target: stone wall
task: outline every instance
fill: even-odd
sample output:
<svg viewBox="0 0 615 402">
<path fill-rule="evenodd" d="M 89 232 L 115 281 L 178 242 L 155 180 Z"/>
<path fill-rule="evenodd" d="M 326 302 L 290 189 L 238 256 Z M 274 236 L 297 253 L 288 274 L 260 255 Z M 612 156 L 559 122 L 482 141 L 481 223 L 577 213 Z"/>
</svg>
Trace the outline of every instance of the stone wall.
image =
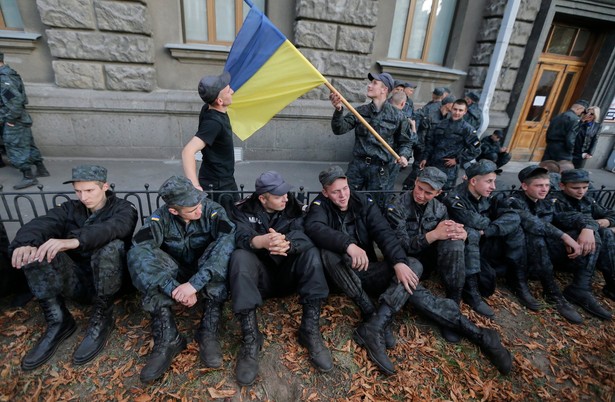
<svg viewBox="0 0 615 402">
<path fill-rule="evenodd" d="M 365 98 L 365 86 L 366 74 L 370 69 L 373 63 L 372 53 L 378 14 L 378 1 L 372 0 L 340 0 L 336 1 L 320 0 L 296 0 L 296 21 L 294 33 L 295 45 L 318 70 L 329 79 L 332 85 L 341 92 L 349 102 L 363 102 Z M 318 90 L 312 91 L 305 97 L 313 99 L 326 99 L 329 92 L 327 88 L 321 86 Z"/>
<path fill-rule="evenodd" d="M 525 52 L 525 47 L 533 27 L 533 23 L 540 8 L 540 0 L 522 0 L 515 21 L 511 38 L 504 60 L 491 106 L 491 113 L 504 113 L 507 109 L 515 80 Z M 485 80 L 502 22 L 507 0 L 489 0 L 484 10 L 483 20 L 473 53 L 465 85 L 468 90 L 472 90 L 480 94 Z"/>
<path fill-rule="evenodd" d="M 154 64 L 154 48 L 147 6 L 139 1 L 124 0 L 120 1 L 108 0 L 37 0 L 37 6 L 43 23 L 48 27 L 46 31 L 47 41 L 51 54 L 55 59 L 52 63 L 56 85 L 65 88 L 90 89 L 118 91 L 152 91 L 157 88 Z"/>
</svg>

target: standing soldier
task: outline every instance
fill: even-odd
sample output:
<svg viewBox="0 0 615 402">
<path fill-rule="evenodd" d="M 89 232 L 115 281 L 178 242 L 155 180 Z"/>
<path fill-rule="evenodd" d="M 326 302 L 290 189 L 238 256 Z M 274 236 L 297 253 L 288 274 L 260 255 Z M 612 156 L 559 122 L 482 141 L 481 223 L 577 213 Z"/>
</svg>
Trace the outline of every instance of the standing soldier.
<svg viewBox="0 0 615 402">
<path fill-rule="evenodd" d="M 67 297 L 82 302 L 92 302 L 94 306 L 85 336 L 73 355 L 73 364 L 84 364 L 90 361 L 103 349 L 114 324 L 112 315 L 114 296 L 120 290 L 126 271 L 126 252 L 137 221 L 137 211 L 130 202 L 116 197 L 110 190 L 107 181 L 107 171 L 104 167 L 93 165 L 81 165 L 72 169 L 72 179 L 63 183 L 72 183 L 78 200 L 70 200 L 51 210 L 45 215 L 34 219 L 20 229 L 10 246 L 13 267 L 24 270 L 30 289 L 41 305 L 47 325 L 46 331 L 36 344 L 24 357 L 21 364 L 24 370 L 34 370 L 51 358 L 62 341 L 69 337 L 76 329 L 75 321 L 65 305 L 63 298 Z"/>
<path fill-rule="evenodd" d="M 474 92 L 470 92 L 465 96 L 465 100 L 469 106 L 467 112 L 464 116 L 464 120 L 470 124 L 474 129 L 477 133 L 482 123 L 482 111 L 478 104 L 480 97 Z"/>
<path fill-rule="evenodd" d="M 355 133 L 355 139 L 353 151 L 353 159 L 349 164 L 347 172 L 349 183 L 353 190 L 384 191 L 393 189 L 400 166 L 406 168 L 411 152 L 411 143 L 409 125 L 406 117 L 387 100 L 389 94 L 393 89 L 394 81 L 390 74 L 386 73 L 376 74 L 369 73 L 367 78 L 371 81 L 367 88 L 367 96 L 373 101 L 357 108 L 357 112 L 363 117 L 400 157 L 398 162 L 352 113 L 344 114 L 340 94 L 331 93 L 330 100 L 335 109 L 332 119 L 332 130 L 335 135 L 342 135 L 353 129 Z M 386 197 L 382 195 L 377 197 L 379 207 L 384 208 Z"/>
<path fill-rule="evenodd" d="M 577 100 L 567 111 L 553 118 L 550 123 L 546 135 L 546 147 L 542 159 L 543 161 L 548 160 L 563 161 L 561 160 L 572 161 L 575 141 L 579 130 L 579 126 L 580 116 L 585 113 L 587 108 L 589 107 L 589 103 L 585 100 Z"/>
<path fill-rule="evenodd" d="M 187 177 L 171 176 L 160 188 L 158 193 L 165 203 L 152 214 L 134 237 L 133 246 L 128 255 L 129 270 L 134 284 L 142 294 L 143 309 L 151 314 L 154 346 L 140 375 L 141 382 L 149 383 L 162 376 L 170 366 L 173 358 L 186 347 L 186 340 L 178 331 L 171 308 L 176 303 L 189 307 L 196 305 L 199 294 L 205 299 L 202 319 L 196 336 L 199 346 L 200 357 L 207 367 L 219 367 L 222 363 L 222 353 L 218 338 L 218 332 L 222 306 L 228 295 L 227 284 L 227 269 L 230 256 L 234 248 L 234 225 L 228 218 L 224 209 L 217 203 L 205 198 L 206 194 L 196 189 Z"/>
<path fill-rule="evenodd" d="M 304 232 L 302 204 L 289 192 L 291 188 L 277 172 L 269 171 L 260 175 L 255 184 L 255 191 L 252 196 L 240 202 L 232 212 L 232 218 L 237 226 L 236 238 L 237 248 L 232 254 L 229 270 L 229 275 L 232 297 L 233 311 L 240 320 L 243 338 L 243 344 L 237 360 L 236 375 L 238 383 L 243 386 L 252 385 L 258 373 L 258 354 L 263 342 L 263 337 L 258 328 L 255 309 L 262 304 L 263 298 L 287 295 L 297 291 L 303 308 L 301 324 L 297 334 L 299 343 L 307 348 L 312 362 L 316 368 L 323 372 L 329 372 L 333 367 L 331 354 L 324 344 L 320 330 L 321 307 L 328 295 L 328 288 L 319 252 Z"/>
<path fill-rule="evenodd" d="M 459 164 L 464 168 L 480 154 L 480 142 L 475 131 L 463 118 L 467 111 L 467 102 L 461 98 L 454 102 L 450 117 L 437 124 L 433 130 L 429 132 L 425 140 L 425 151 L 420 166 L 421 169 L 427 166 L 434 166 L 446 173 L 448 177 L 448 181 L 444 188 L 445 191 L 449 190 L 454 186 L 457 178 Z"/>
<path fill-rule="evenodd" d="M 0 52 L 0 118 L 3 130 L 2 136 L 8 159 L 13 166 L 21 171 L 23 176 L 22 180 L 12 187 L 17 190 L 26 188 L 38 184 L 36 177 L 46 177 L 50 175 L 43 163 L 42 155 L 36 146 L 31 132 L 32 120 L 26 109 L 28 101 L 23 82 L 19 74 L 9 66 L 4 63 L 4 54 Z M 32 172 L 32 166 L 36 166 L 36 172 Z"/>
</svg>

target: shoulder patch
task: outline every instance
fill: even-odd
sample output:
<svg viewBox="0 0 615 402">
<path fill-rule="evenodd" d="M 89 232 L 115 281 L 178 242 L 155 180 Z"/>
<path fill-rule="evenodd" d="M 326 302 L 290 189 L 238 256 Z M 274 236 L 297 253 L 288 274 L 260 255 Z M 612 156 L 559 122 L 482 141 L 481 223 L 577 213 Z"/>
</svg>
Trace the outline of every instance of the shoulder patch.
<svg viewBox="0 0 615 402">
<path fill-rule="evenodd" d="M 218 211 L 213 211 L 211 215 L 210 214 L 210 218 L 214 218 L 218 213 Z"/>
<path fill-rule="evenodd" d="M 157 215 L 151 215 L 150 218 L 150 220 L 155 221 L 159 221 L 160 219 L 161 218 Z"/>
<path fill-rule="evenodd" d="M 322 203 L 318 200 L 316 200 L 311 203 L 318 206 L 322 205 L 320 204 Z"/>
</svg>

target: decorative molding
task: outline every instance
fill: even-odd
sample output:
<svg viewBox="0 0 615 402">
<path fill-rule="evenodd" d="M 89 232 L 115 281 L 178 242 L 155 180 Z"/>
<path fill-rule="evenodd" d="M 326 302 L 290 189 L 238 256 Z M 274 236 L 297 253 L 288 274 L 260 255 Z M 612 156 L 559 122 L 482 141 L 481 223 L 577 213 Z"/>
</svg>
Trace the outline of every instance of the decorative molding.
<svg viewBox="0 0 615 402">
<path fill-rule="evenodd" d="M 406 79 L 412 79 L 417 80 L 424 79 L 428 81 L 439 81 L 452 83 L 456 81 L 460 78 L 466 76 L 467 72 L 461 70 L 453 69 L 441 66 L 427 64 L 397 61 L 378 61 L 377 63 L 382 67 L 384 71 L 391 73 L 394 77 L 398 77 Z"/>
<path fill-rule="evenodd" d="M 0 48 L 6 52 L 15 53 L 30 54 L 36 47 L 36 42 L 41 36 L 41 34 L 9 30 L 0 30 Z"/>
<path fill-rule="evenodd" d="M 225 63 L 231 48 L 230 46 L 197 44 L 176 44 L 171 43 L 165 44 L 165 48 L 169 49 L 171 56 L 181 62 L 190 63 L 194 63 L 201 62 L 205 60 L 218 63 L 223 65 Z"/>
</svg>

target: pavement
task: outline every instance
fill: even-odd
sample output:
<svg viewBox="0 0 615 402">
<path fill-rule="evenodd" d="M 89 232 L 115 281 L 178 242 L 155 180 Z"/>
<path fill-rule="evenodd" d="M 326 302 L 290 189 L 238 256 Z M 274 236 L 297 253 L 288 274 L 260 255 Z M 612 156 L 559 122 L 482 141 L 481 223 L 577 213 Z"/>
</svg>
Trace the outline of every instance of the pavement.
<svg viewBox="0 0 615 402">
<path fill-rule="evenodd" d="M 46 158 L 45 163 L 52 176 L 38 179 L 45 191 L 65 191 L 70 190 L 70 185 L 64 185 L 63 182 L 70 179 L 72 166 L 83 164 L 98 164 L 104 166 L 108 169 L 108 180 L 119 190 L 130 190 L 143 189 L 144 184 L 149 184 L 151 189 L 157 189 L 170 176 L 183 174 L 181 160 L 137 160 L 115 159 L 71 158 Z M 295 192 L 302 187 L 306 191 L 319 191 L 321 187 L 318 178 L 319 172 L 335 164 L 339 165 L 346 169 L 347 161 L 333 162 L 291 161 L 264 161 L 241 161 L 236 163 L 236 180 L 239 185 L 243 184 L 246 191 L 254 190 L 254 182 L 257 176 L 264 171 L 273 170 L 280 172 L 287 182 L 293 185 Z M 518 186 L 517 173 L 531 163 L 527 162 L 511 162 L 503 167 L 503 172 L 497 178 L 498 189 L 508 189 L 513 185 Z M 0 184 L 3 192 L 26 192 L 39 191 L 34 187 L 17 191 L 11 187 L 20 180 L 21 175 L 19 171 L 11 167 L 0 168 Z M 588 169 L 594 185 L 598 188 L 604 186 L 608 189 L 615 189 L 615 173 L 602 169 Z M 408 173 L 409 169 L 403 169 L 397 181 L 396 189 L 401 189 L 401 184 Z"/>
</svg>

